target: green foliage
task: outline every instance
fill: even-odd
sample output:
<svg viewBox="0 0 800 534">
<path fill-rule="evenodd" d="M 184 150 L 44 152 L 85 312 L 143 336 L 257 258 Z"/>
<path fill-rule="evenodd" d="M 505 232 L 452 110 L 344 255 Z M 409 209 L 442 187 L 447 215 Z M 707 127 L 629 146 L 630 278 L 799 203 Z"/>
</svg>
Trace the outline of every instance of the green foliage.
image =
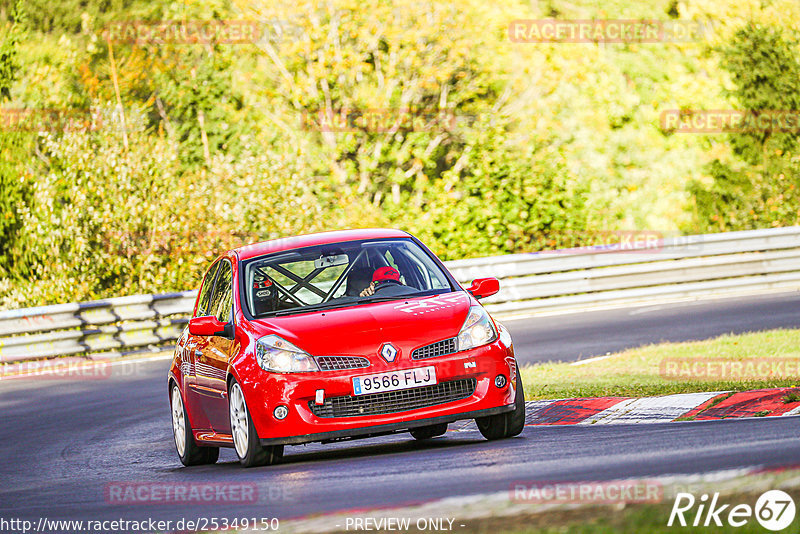
<svg viewBox="0 0 800 534">
<path fill-rule="evenodd" d="M 547 146 L 558 143 L 554 135 L 540 127 L 532 137 L 526 130 L 534 116 L 536 103 L 513 96 L 530 88 L 529 77 L 541 59 L 533 48 L 511 51 L 505 46 L 508 21 L 519 15 L 519 5 L 489 7 L 477 1 L 458 6 L 442 1 L 427 3 L 407 0 L 402 2 L 333 2 L 322 8 L 311 2 L 299 2 L 290 7 L 282 6 L 279 15 L 297 25 L 293 39 L 278 46 L 263 44 L 276 66 L 268 80 L 268 96 L 290 95 L 283 104 L 293 109 L 311 139 L 323 147 L 323 157 L 329 161 L 334 175 L 384 212 L 391 224 L 408 229 L 425 240 L 445 258 L 536 249 L 553 234 L 584 228 L 588 219 L 585 201 L 586 184 L 572 175 Z M 272 2 L 254 3 L 255 13 L 272 12 Z"/>
<path fill-rule="evenodd" d="M 21 163 L 25 155 L 30 153 L 31 137 L 28 133 L 3 129 L 0 133 L 0 276 L 7 276 L 14 266 L 10 253 L 17 244 L 17 235 L 21 225 L 19 210 L 28 200 L 30 195 L 28 177 Z M 10 23 L 3 30 L 3 40 L 0 46 L 0 104 L 12 98 L 11 92 L 22 66 L 19 57 L 20 42 L 25 34 L 23 27 L 26 17 L 20 0 L 14 4 L 10 16 Z"/>
<path fill-rule="evenodd" d="M 421 222 L 407 221 L 420 229 L 419 237 L 443 258 L 454 259 L 473 256 L 477 252 L 494 255 L 570 245 L 569 238 L 586 229 L 587 215 L 585 205 L 587 190 L 567 180 L 563 168 L 550 161 L 545 147 L 531 144 L 516 147 L 509 139 L 509 133 L 487 124 L 476 129 L 471 136 L 460 170 L 450 169 L 430 189 L 425 196 L 428 203 Z"/>
<path fill-rule="evenodd" d="M 182 162 L 189 167 L 203 163 L 208 164 L 212 155 L 222 152 L 236 154 L 237 138 L 241 133 L 236 120 L 236 114 L 242 107 L 241 97 L 232 89 L 229 58 L 218 51 L 211 53 L 204 53 L 193 59 L 187 53 L 175 61 L 175 68 L 154 72 L 154 85 L 159 96 L 166 104 L 163 118 L 180 145 Z"/>
<path fill-rule="evenodd" d="M 797 44 L 786 40 L 780 29 L 748 25 L 736 32 L 732 43 L 722 51 L 722 66 L 731 73 L 735 87 L 731 92 L 744 110 L 771 111 L 800 110 L 800 67 Z M 764 160 L 764 151 L 771 152 L 778 150 L 784 152 L 796 151 L 798 132 L 788 133 L 765 131 L 756 133 L 744 133 L 731 136 L 731 141 L 734 151 L 750 164 L 759 164 Z"/>
<path fill-rule="evenodd" d="M 729 142 L 733 153 L 741 161 L 725 162 L 716 159 L 707 168 L 714 182 L 708 187 L 698 182 L 689 184 L 699 231 L 726 231 L 800 224 L 800 154 L 798 150 L 798 137 L 800 133 L 796 130 L 788 132 L 766 130 L 729 134 Z M 780 29 L 748 24 L 736 32 L 731 43 L 722 49 L 722 65 L 730 72 L 735 86 L 731 93 L 745 110 L 757 112 L 790 111 L 797 117 L 800 112 L 800 62 L 797 57 L 797 44 L 785 39 Z"/>
<path fill-rule="evenodd" d="M 33 199 L 24 211 L 18 240 L 26 246 L 16 248 L 13 260 L 20 279 L 11 287 L 6 287 L 5 304 L 30 305 L 40 302 L 90 299 L 141 292 L 179 291 L 196 285 L 208 264 L 224 250 L 251 242 L 337 226 L 351 226 L 358 220 L 371 223 L 369 212 L 346 210 L 352 198 L 331 193 L 330 185 L 298 170 L 293 155 L 273 151 L 256 155 L 213 158 L 208 168 L 181 174 L 178 154 L 166 138 L 153 138 L 142 131 L 129 133 L 129 150 L 123 149 L 118 123 L 97 132 L 80 131 L 42 137 L 42 153 L 48 168 L 38 177 Z M 335 217 L 330 217 L 336 208 L 344 209 Z"/>
<path fill-rule="evenodd" d="M 25 13 L 23 9 L 21 0 L 17 0 L 13 7 L 10 17 L 10 26 L 4 32 L 2 44 L 0 44 L 0 101 L 11 99 L 11 89 L 17 78 L 17 74 L 21 66 L 19 63 L 18 52 L 19 43 L 23 35 L 23 31 L 21 27 L 25 18 Z"/>
<path fill-rule="evenodd" d="M 30 202 L 31 178 L 22 161 L 31 151 L 32 137 L 28 132 L 0 131 L 0 193 L 0 250 L 0 277 L 11 276 L 15 267 L 15 263 L 11 253 L 19 245 L 19 232 L 22 224 L 20 209 Z"/>
<path fill-rule="evenodd" d="M 84 128 L 38 132 L 0 131 L 0 308 L 196 287 L 198 274 L 216 253 L 238 244 L 299 233 L 348 227 L 395 226 L 419 236 L 445 259 L 590 244 L 594 237 L 619 230 L 708 231 L 798 223 L 796 138 L 792 135 L 710 137 L 662 132 L 657 124 L 664 109 L 727 109 L 733 100 L 745 108 L 798 108 L 798 68 L 792 21 L 800 19 L 795 0 L 744 0 L 741 6 L 721 0 L 634 2 L 627 0 L 550 0 L 544 3 L 428 0 L 349 0 L 277 2 L 272 0 L 181 2 L 130 0 L 28 0 L 24 35 L 8 0 L 0 0 L 0 20 L 6 21 L 0 53 L 0 84 L 11 108 L 70 110 L 92 108 L 104 119 Z M 689 19 L 712 23 L 720 32 L 701 42 L 641 44 L 538 44 L 509 42 L 508 25 L 511 20 L 548 17 L 572 19 Z M 262 22 L 260 39 L 249 44 L 108 41 L 110 24 L 137 21 L 219 21 L 232 19 Z"/>
<path fill-rule="evenodd" d="M 496 41 L 503 38 L 500 16 L 473 4 L 464 13 L 454 4 L 439 1 L 428 4 L 412 1 L 390 3 L 374 0 L 356 5 L 345 1 L 333 2 L 322 8 L 311 2 L 299 2 L 278 12 L 282 18 L 297 23 L 296 38 L 274 48 L 269 42 L 263 45 L 278 67 L 271 70 L 268 90 L 274 95 L 288 95 L 282 104 L 294 108 L 296 124 L 302 124 L 325 148 L 334 171 L 379 206 L 388 200 L 396 204 L 405 204 L 416 195 L 419 183 L 439 178 L 444 171 L 454 165 L 465 146 L 463 131 L 456 126 L 457 119 L 478 113 L 488 113 L 500 95 L 502 71 L 514 68 L 502 57 L 497 56 Z M 336 134 L 325 129 L 330 121 L 346 130 Z M 256 3 L 261 13 L 273 10 L 274 5 Z M 488 27 L 478 27 L 479 17 Z"/>
<path fill-rule="evenodd" d="M 60 34 L 65 33 L 77 33 L 81 31 L 84 20 L 88 17 L 109 20 L 117 16 L 121 13 L 133 13 L 135 8 L 142 8 L 149 3 L 145 0 L 134 1 L 130 0 L 61 0 L 57 1 L 49 0 L 25 0 L 31 30 L 39 32 Z M 12 11 L 12 4 L 18 0 L 0 0 L 0 14 L 6 14 Z"/>
</svg>

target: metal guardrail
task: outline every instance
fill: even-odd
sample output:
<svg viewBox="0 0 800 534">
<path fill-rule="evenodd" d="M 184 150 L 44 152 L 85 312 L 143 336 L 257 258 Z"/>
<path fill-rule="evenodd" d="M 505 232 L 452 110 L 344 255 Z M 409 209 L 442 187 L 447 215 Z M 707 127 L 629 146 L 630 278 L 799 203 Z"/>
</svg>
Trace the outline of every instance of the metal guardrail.
<svg viewBox="0 0 800 534">
<path fill-rule="evenodd" d="M 57 356 L 90 353 L 113 350 L 127 351 L 152 345 L 162 345 L 178 338 L 194 305 L 196 290 L 188 292 L 153 295 L 140 295 L 80 303 L 74 303 L 4 311 L 0 312 L 0 362 L 9 362 Z"/>
<path fill-rule="evenodd" d="M 783 289 L 790 290 L 800 289 L 800 226 L 763 230 L 745 231 L 669 238 L 640 247 L 594 247 L 454 261 L 447 266 L 459 280 L 466 280 L 490 272 L 502 280 L 500 293 L 483 301 L 489 311 L 498 317 L 638 303 L 653 301 L 747 292 L 752 293 Z"/>
<path fill-rule="evenodd" d="M 452 261 L 445 264 L 464 286 L 475 278 L 493 276 L 501 278 L 501 292 L 483 301 L 491 313 L 498 317 L 561 311 L 733 293 L 800 289 L 800 226 L 774 229 L 679 237 L 626 245 L 589 247 Z M 111 351 L 115 354 L 173 342 L 180 335 L 194 303 L 196 290 L 179 293 L 132 296 L 89 302 L 0 311 L 0 363 L 50 357 Z"/>
</svg>

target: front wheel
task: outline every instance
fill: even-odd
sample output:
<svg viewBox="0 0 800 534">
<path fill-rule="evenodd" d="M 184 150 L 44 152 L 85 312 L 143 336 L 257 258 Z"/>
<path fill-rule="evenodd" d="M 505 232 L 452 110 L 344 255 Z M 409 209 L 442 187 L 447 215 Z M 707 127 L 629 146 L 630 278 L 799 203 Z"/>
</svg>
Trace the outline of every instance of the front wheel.
<svg viewBox="0 0 800 534">
<path fill-rule="evenodd" d="M 238 383 L 233 378 L 229 393 L 229 408 L 231 428 L 235 451 L 242 465 L 248 467 L 270 465 L 278 461 L 283 456 L 283 445 L 273 446 L 262 446 L 247 407 L 242 389 Z"/>
<path fill-rule="evenodd" d="M 515 396 L 515 409 L 511 412 L 484 417 L 476 419 L 477 426 L 482 435 L 489 440 L 493 440 L 507 438 L 515 436 L 521 433 L 524 427 L 525 421 L 525 403 L 523 387 L 520 373 L 517 368 L 515 387 L 516 391 Z"/>
<path fill-rule="evenodd" d="M 196 444 L 178 385 L 173 383 L 170 396 L 171 404 L 173 434 L 177 452 L 183 465 L 187 466 L 208 464 L 212 464 L 217 461 L 219 454 L 219 447 L 201 447 Z"/>
</svg>

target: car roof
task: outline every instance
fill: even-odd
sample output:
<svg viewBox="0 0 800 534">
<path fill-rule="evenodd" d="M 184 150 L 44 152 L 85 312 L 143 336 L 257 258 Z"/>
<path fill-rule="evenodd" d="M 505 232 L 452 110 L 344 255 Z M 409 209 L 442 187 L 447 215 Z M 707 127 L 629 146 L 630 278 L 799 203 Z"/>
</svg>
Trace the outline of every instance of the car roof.
<svg viewBox="0 0 800 534">
<path fill-rule="evenodd" d="M 406 238 L 410 235 L 404 231 L 393 229 L 357 229 L 353 230 L 344 230 L 316 233 L 290 237 L 261 242 L 240 247 L 233 250 L 238 256 L 240 260 L 244 260 L 261 255 L 311 246 L 330 244 L 348 241 L 371 239 L 394 238 Z"/>
</svg>

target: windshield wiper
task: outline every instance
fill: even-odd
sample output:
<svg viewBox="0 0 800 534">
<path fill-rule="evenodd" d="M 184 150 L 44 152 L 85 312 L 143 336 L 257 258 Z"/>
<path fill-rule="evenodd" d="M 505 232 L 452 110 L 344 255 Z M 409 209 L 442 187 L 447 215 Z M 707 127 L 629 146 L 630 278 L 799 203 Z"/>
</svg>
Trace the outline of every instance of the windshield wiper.
<svg viewBox="0 0 800 534">
<path fill-rule="evenodd" d="M 333 309 L 351 305 L 359 303 L 356 301 L 346 301 L 348 302 L 332 303 L 328 302 L 280 310 L 276 311 L 271 314 L 262 316 L 263 318 L 270 317 L 288 315 L 329 309 Z"/>
<path fill-rule="evenodd" d="M 409 294 L 379 296 L 375 296 L 363 298 L 355 302 L 355 304 L 366 304 L 370 303 L 397 300 L 404 300 L 410 298 L 414 298 L 419 295 L 415 293 L 407 293 Z"/>
<path fill-rule="evenodd" d="M 282 316 L 323 310 L 334 309 L 350 306 L 398 300 L 402 300 L 419 296 L 425 296 L 414 293 L 410 293 L 405 295 L 379 296 L 363 297 L 358 300 L 351 300 L 340 302 L 332 302 L 332 301 L 281 310 L 276 311 L 268 315 L 264 315 L 258 318 L 264 318 Z"/>
</svg>

